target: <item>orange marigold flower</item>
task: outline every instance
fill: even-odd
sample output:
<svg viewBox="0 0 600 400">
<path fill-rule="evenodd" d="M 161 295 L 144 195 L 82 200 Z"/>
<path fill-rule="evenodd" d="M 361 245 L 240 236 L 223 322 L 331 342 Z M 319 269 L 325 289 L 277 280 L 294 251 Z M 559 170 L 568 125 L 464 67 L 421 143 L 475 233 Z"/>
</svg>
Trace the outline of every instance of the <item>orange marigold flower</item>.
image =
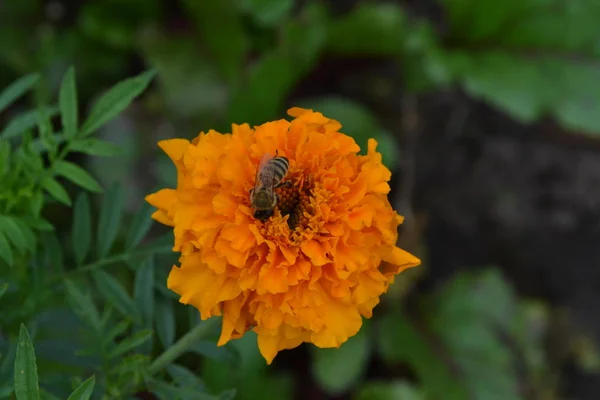
<svg viewBox="0 0 600 400">
<path fill-rule="evenodd" d="M 269 365 L 280 350 L 294 348 L 307 341 L 321 348 L 338 347 L 361 329 L 362 317 L 370 318 L 374 307 L 399 272 L 420 264 L 420 260 L 396 246 L 398 226 L 403 220 L 392 208 L 387 198 L 391 173 L 383 164 L 375 140 L 369 139 L 367 155 L 358 155 L 359 147 L 352 138 L 340 132 L 341 124 L 311 110 L 292 108 L 287 112 L 295 119 L 269 122 L 251 129 L 248 124 L 232 125 L 232 133 L 224 134 L 211 130 L 192 140 L 176 139 L 161 141 L 159 145 L 175 163 L 178 173 L 177 189 L 162 189 L 145 199 L 158 209 L 152 216 L 158 221 L 173 227 L 175 236 L 174 251 L 181 253 L 179 266 L 173 266 L 167 281 L 168 287 L 181 296 L 180 303 L 195 305 L 203 320 L 222 314 L 222 330 L 218 344 L 222 345 L 252 329 L 257 333 L 259 349 Z M 275 189 L 279 199 L 270 217 L 263 222 L 255 218 L 249 192 L 254 187 L 257 169 L 263 155 L 276 153 L 289 159 L 289 168 L 284 180 L 287 184 Z"/>
</svg>

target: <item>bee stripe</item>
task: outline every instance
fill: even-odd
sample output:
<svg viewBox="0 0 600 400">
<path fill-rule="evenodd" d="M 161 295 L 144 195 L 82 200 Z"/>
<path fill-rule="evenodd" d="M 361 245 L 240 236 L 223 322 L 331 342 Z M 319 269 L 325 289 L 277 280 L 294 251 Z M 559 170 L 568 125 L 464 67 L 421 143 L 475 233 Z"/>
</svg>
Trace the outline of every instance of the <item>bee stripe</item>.
<svg viewBox="0 0 600 400">
<path fill-rule="evenodd" d="M 289 166 L 289 161 L 284 157 L 276 157 L 271 160 L 271 162 L 274 168 L 274 173 L 276 177 L 277 182 L 281 181 L 285 176 L 287 173 Z"/>
</svg>

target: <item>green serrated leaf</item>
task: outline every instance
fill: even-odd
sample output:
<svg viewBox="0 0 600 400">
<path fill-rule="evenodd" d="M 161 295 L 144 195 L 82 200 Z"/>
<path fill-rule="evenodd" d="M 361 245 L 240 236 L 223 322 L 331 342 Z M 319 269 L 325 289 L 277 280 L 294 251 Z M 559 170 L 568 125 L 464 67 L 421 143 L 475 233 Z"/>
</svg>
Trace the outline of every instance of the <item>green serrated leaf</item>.
<svg viewBox="0 0 600 400">
<path fill-rule="evenodd" d="M 110 352 L 108 356 L 110 359 L 114 359 L 129 351 L 133 350 L 142 345 L 152 337 L 152 330 L 143 330 L 127 338 L 121 342 Z"/>
<path fill-rule="evenodd" d="M 6 238 L 10 239 L 14 246 L 17 251 L 24 253 L 26 249 L 31 246 L 27 243 L 27 239 L 23 231 L 13 217 L 0 215 L 0 231 L 4 232 Z"/>
<path fill-rule="evenodd" d="M 4 233 L 0 231 L 0 256 L 11 268 L 13 265 L 13 253 L 11 247 L 8 242 Z"/>
<path fill-rule="evenodd" d="M 68 139 L 75 137 L 77 133 L 78 123 L 78 116 L 77 93 L 75 78 L 75 72 L 74 67 L 70 66 L 64 76 L 59 92 L 59 104 L 64 137 Z"/>
<path fill-rule="evenodd" d="M 121 224 L 123 209 L 123 193 L 118 183 L 114 183 L 105 194 L 105 196 L 100 213 L 97 234 L 97 247 L 98 257 L 104 257 L 109 253 L 117 234 Z"/>
<path fill-rule="evenodd" d="M 141 264 L 136 273 L 134 285 L 134 296 L 137 306 L 140 311 L 144 327 L 151 329 L 154 316 L 154 267 L 155 267 L 153 258 L 149 257 L 145 262 Z"/>
<path fill-rule="evenodd" d="M 0 94 L 0 113 L 5 109 L 17 99 L 30 89 L 37 83 L 41 76 L 37 73 L 32 73 L 21 78 L 16 81 L 4 89 Z"/>
<path fill-rule="evenodd" d="M 98 182 L 85 170 L 76 164 L 68 161 L 60 160 L 54 164 L 54 169 L 57 175 L 64 177 L 77 185 L 90 191 L 99 193 L 103 191 Z"/>
<path fill-rule="evenodd" d="M 367 333 L 368 326 L 364 325 L 356 335 L 352 337 L 338 349 L 315 349 L 313 356 L 312 373 L 319 385 L 330 394 L 341 394 L 360 382 L 365 371 L 370 357 L 370 350 L 369 339 Z"/>
<path fill-rule="evenodd" d="M 100 317 L 96 308 L 88 293 L 83 292 L 71 281 L 65 279 L 65 286 L 68 294 L 67 299 L 71 307 L 75 312 L 78 315 L 92 327 L 98 334 L 103 329 L 100 321 Z"/>
<path fill-rule="evenodd" d="M 39 189 L 32 194 L 32 197 L 30 203 L 30 210 L 33 218 L 40 221 L 46 221 L 42 219 L 41 220 L 40 216 L 42 209 L 44 205 L 44 195 L 43 190 Z M 35 228 L 41 230 L 50 230 L 46 227 L 42 227 L 43 222 L 40 222 L 40 225 L 32 226 Z M 36 224 L 33 221 L 32 224 Z"/>
<path fill-rule="evenodd" d="M 71 206 L 71 200 L 65 188 L 55 179 L 51 177 L 47 177 L 42 180 L 41 185 L 53 198 L 62 203 L 68 206 Z"/>
<path fill-rule="evenodd" d="M 140 210 L 136 213 L 132 224 L 125 242 L 125 248 L 129 250 L 135 248 L 141 241 L 146 235 L 152 225 L 153 219 L 152 221 L 151 216 L 155 211 L 153 207 L 145 201 L 142 205 Z"/>
<path fill-rule="evenodd" d="M 86 192 L 81 192 L 75 201 L 73 213 L 72 232 L 71 238 L 72 240 L 72 246 L 76 261 L 79 265 L 83 264 L 90 249 L 92 228 L 91 215 L 91 210 L 89 198 Z"/>
<path fill-rule="evenodd" d="M 43 108 L 31 110 L 21 113 L 14 117 L 0 133 L 0 137 L 7 139 L 21 135 L 33 128 L 38 124 L 39 117 L 39 113 L 44 113 L 42 114 L 49 118 L 55 116 L 58 112 L 58 107 L 41 107 Z"/>
<path fill-rule="evenodd" d="M 115 85 L 102 95 L 92 108 L 90 113 L 81 128 L 81 134 L 83 137 L 91 135 L 95 131 L 103 125 L 115 117 L 128 107 L 135 98 L 144 91 L 155 75 L 155 70 L 150 70 L 132 78 L 127 79 Z"/>
<path fill-rule="evenodd" d="M 34 349 L 24 324 L 20 325 L 19 338 L 15 361 L 14 372 L 15 393 L 17 400 L 35 400 L 40 398 L 38 381 L 37 368 Z"/>
<path fill-rule="evenodd" d="M 88 155 L 97 156 L 107 157 L 114 156 L 118 155 L 122 153 L 122 149 L 118 146 L 112 143 L 97 139 L 93 138 L 88 138 L 84 139 L 76 139 L 71 142 L 69 146 L 69 151 L 83 153 Z"/>
<path fill-rule="evenodd" d="M 92 376 L 86 380 L 69 396 L 67 400 L 89 400 L 93 392 L 95 384 L 95 375 Z"/>
<path fill-rule="evenodd" d="M 170 347 L 173 343 L 175 339 L 175 318 L 172 300 L 158 295 L 156 299 L 155 322 L 155 327 L 159 338 L 165 349 Z"/>
<path fill-rule="evenodd" d="M 134 302 L 124 288 L 116 279 L 106 272 L 99 270 L 95 270 L 92 275 L 100 292 L 101 292 L 108 302 L 112 304 L 123 316 L 132 318 L 139 323 L 140 319 L 139 312 Z"/>
</svg>

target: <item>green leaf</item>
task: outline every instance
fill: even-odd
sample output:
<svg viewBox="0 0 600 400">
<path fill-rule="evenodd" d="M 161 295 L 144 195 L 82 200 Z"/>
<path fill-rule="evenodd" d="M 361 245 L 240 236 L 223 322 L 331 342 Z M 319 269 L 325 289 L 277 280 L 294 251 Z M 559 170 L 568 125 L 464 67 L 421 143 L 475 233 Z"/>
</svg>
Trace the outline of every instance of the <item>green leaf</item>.
<svg viewBox="0 0 600 400">
<path fill-rule="evenodd" d="M 227 363 L 233 366 L 237 365 L 240 361 L 240 357 L 233 347 L 229 346 L 217 346 L 214 341 L 202 340 L 196 342 L 190 347 L 190 351 L 202 356 L 221 362 Z"/>
<path fill-rule="evenodd" d="M 37 369 L 34 349 L 24 324 L 20 325 L 19 338 L 15 361 L 14 372 L 15 393 L 17 400 L 35 400 L 40 398 Z"/>
<path fill-rule="evenodd" d="M 9 285 L 8 283 L 4 283 L 0 285 L 0 298 L 7 292 Z"/>
<path fill-rule="evenodd" d="M 293 60 L 285 54 L 271 53 L 264 56 L 252 67 L 246 84 L 233 93 L 230 108 L 230 115 L 228 120 L 236 123 L 247 122 L 255 125 L 261 121 L 273 119 L 277 115 L 281 105 L 298 78 L 298 73 Z"/>
<path fill-rule="evenodd" d="M 10 239 L 14 246 L 20 253 L 24 253 L 27 248 L 32 247 L 27 243 L 27 239 L 19 225 L 13 217 L 0 215 L 0 231 L 3 231 L 6 237 Z"/>
<path fill-rule="evenodd" d="M 143 330 L 127 338 L 121 342 L 110 352 L 108 356 L 110 359 L 114 359 L 129 351 L 136 349 L 147 341 L 152 337 L 152 330 Z"/>
<path fill-rule="evenodd" d="M 71 206 L 71 200 L 67 192 L 63 186 L 55 179 L 51 177 L 47 177 L 42 180 L 41 185 L 53 198 L 62 203 L 68 206 Z"/>
<path fill-rule="evenodd" d="M 150 70 L 135 77 L 127 79 L 115 85 L 102 95 L 92 108 L 89 115 L 81 127 L 81 135 L 85 137 L 90 135 L 103 125 L 118 115 L 130 105 L 133 100 L 145 90 L 155 75 L 155 70 Z"/>
<path fill-rule="evenodd" d="M 136 212 L 135 216 L 128 234 L 127 238 L 125 242 L 125 248 L 129 250 L 135 248 L 141 241 L 146 235 L 152 225 L 153 219 L 152 221 L 151 216 L 155 211 L 153 207 L 145 201 L 142 205 L 140 210 Z"/>
<path fill-rule="evenodd" d="M 115 182 L 105 194 L 105 198 L 102 205 L 99 218 L 97 236 L 97 247 L 98 257 L 105 257 L 109 253 L 117 234 L 121 224 L 124 200 L 122 191 L 119 184 Z"/>
<path fill-rule="evenodd" d="M 82 153 L 93 156 L 97 156 L 108 157 L 118 155 L 122 153 L 122 151 L 120 147 L 112 143 L 97 139 L 93 138 L 88 138 L 84 139 L 76 139 L 71 142 L 69 146 L 69 150 L 73 152 L 77 152 Z"/>
<path fill-rule="evenodd" d="M 235 84 L 240 75 L 246 53 L 249 48 L 248 38 L 243 25 L 241 15 L 236 9 L 234 0 L 208 1 L 185 0 L 183 3 L 192 19 L 196 22 L 196 26 L 200 31 L 203 40 L 213 57 L 221 73 L 231 84 Z M 216 36 L 214 32 L 220 32 Z"/>
<path fill-rule="evenodd" d="M 353 399 L 356 400 L 425 400 L 425 398 L 420 390 L 419 390 L 407 382 L 400 381 L 390 382 L 383 382 L 371 381 L 361 388 Z"/>
<path fill-rule="evenodd" d="M 58 143 L 54 135 L 53 128 L 50 119 L 47 114 L 42 111 L 44 110 L 38 110 L 37 117 L 37 124 L 40 138 L 38 139 L 44 144 L 45 148 L 53 154 L 57 151 Z M 31 148 L 34 151 L 36 151 L 36 145 L 32 143 Z"/>
<path fill-rule="evenodd" d="M 77 315 L 87 322 L 89 326 L 93 328 L 98 334 L 102 330 L 102 326 L 98 312 L 88 292 L 84 292 L 80 289 L 71 281 L 65 279 L 65 286 L 68 294 L 67 298 L 71 307 Z"/>
<path fill-rule="evenodd" d="M 294 0 L 243 0 L 242 6 L 245 11 L 251 14 L 256 21 L 265 26 L 276 26 L 280 24 L 288 17 L 292 10 L 294 5 Z"/>
<path fill-rule="evenodd" d="M 23 219 L 19 217 L 14 217 L 13 220 L 19 229 L 25 240 L 25 249 L 31 252 L 35 251 L 37 241 L 37 237 Z"/>
<path fill-rule="evenodd" d="M 11 145 L 9 141 L 4 139 L 0 139 L 0 177 L 4 176 L 6 172 L 8 172 L 10 168 L 11 162 L 11 154 L 12 150 Z"/>
<path fill-rule="evenodd" d="M 136 275 L 134 285 L 134 298 L 141 315 L 144 326 L 151 329 L 154 318 L 154 270 L 155 266 L 153 257 L 149 257 L 141 265 L 136 272 Z"/>
<path fill-rule="evenodd" d="M 378 330 L 379 336 L 377 342 L 379 346 L 379 353 L 387 364 L 406 363 L 412 367 L 422 384 L 428 398 L 442 398 L 446 400 L 468 400 L 467 391 L 451 373 L 450 369 L 434 351 L 433 347 L 426 341 L 424 337 L 403 314 L 389 312 L 381 321 L 381 325 Z"/>
<path fill-rule="evenodd" d="M 366 370 L 370 357 L 370 347 L 368 335 L 368 326 L 364 324 L 361 330 L 353 337 L 352 337 L 338 349 L 314 349 L 313 354 L 312 373 L 318 383 L 324 390 L 333 395 L 338 395 L 348 390 L 361 381 Z"/>
<path fill-rule="evenodd" d="M 11 247 L 8 242 L 6 238 L 4 233 L 0 231 L 0 256 L 11 268 L 13 265 L 13 255 Z"/>
<path fill-rule="evenodd" d="M 283 27 L 282 31 L 283 41 L 281 51 L 286 54 L 293 60 L 294 66 L 300 75 L 313 70 L 320 57 L 327 43 L 327 10 L 325 5 L 321 3 L 310 3 L 303 8 L 299 16 L 287 22 Z"/>
<path fill-rule="evenodd" d="M 83 382 L 66 400 L 89 400 L 93 392 L 95 384 L 95 375 L 92 376 Z"/>
<path fill-rule="evenodd" d="M 0 133 L 0 137 L 6 139 L 18 136 L 23 134 L 28 130 L 37 126 L 40 117 L 38 113 L 42 113 L 44 118 L 45 117 L 49 118 L 55 116 L 58 112 L 58 107 L 43 107 L 39 109 L 30 110 L 19 114 L 11 120 L 4 129 Z"/>
<path fill-rule="evenodd" d="M 5 109 L 17 99 L 30 89 L 37 83 L 41 76 L 37 73 L 33 73 L 25 76 L 19 79 L 4 89 L 0 94 L 0 113 Z"/>
<path fill-rule="evenodd" d="M 49 264 L 53 271 L 62 271 L 64 268 L 64 259 L 63 250 L 61 245 L 55 233 L 43 233 L 41 236 L 44 251 Z"/>
<path fill-rule="evenodd" d="M 182 387 L 193 389 L 200 391 L 204 391 L 204 384 L 198 376 L 198 373 L 195 373 L 184 367 L 176 364 L 171 364 L 166 367 L 167 371 L 176 382 Z"/>
<path fill-rule="evenodd" d="M 22 218 L 21 216 L 22 221 L 30 227 L 39 231 L 53 231 L 54 227 L 51 223 L 44 219 L 40 217 L 23 216 Z"/>
<path fill-rule="evenodd" d="M 90 248 L 92 227 L 91 216 L 91 211 L 89 198 L 86 192 L 81 192 L 78 196 L 74 204 L 72 228 L 72 235 L 71 235 L 73 250 L 77 264 L 80 265 L 84 262 Z"/>
<path fill-rule="evenodd" d="M 400 55 L 405 46 L 406 26 L 406 18 L 401 6 L 393 3 L 359 3 L 358 7 L 342 18 L 336 19 L 329 24 L 329 36 L 328 49 L 335 53 L 358 55 Z"/>
<path fill-rule="evenodd" d="M 75 72 L 74 67 L 70 66 L 66 72 L 59 90 L 59 104 L 64 136 L 68 139 L 75 137 L 77 133 L 78 123 L 77 91 L 75 81 Z"/>
<path fill-rule="evenodd" d="M 125 331 L 131 327 L 131 323 L 129 319 L 124 319 L 119 322 L 111 328 L 111 330 L 107 333 L 103 339 L 107 342 L 111 342 L 116 341 L 119 337 L 125 333 Z M 105 314 L 107 321 L 109 316 L 110 318 L 110 314 Z"/>
<path fill-rule="evenodd" d="M 100 193 L 102 189 L 98 182 L 85 170 L 76 164 L 68 161 L 60 160 L 54 164 L 54 169 L 57 174 L 67 179 L 81 187 L 90 191 Z"/>
<path fill-rule="evenodd" d="M 92 274 L 93 277 L 99 290 L 109 303 L 110 303 L 124 316 L 133 318 L 136 323 L 140 321 L 139 311 L 138 311 L 134 302 L 119 282 L 109 274 L 101 270 L 95 270 Z"/>
<path fill-rule="evenodd" d="M 488 269 L 476 274 L 464 273 L 458 275 L 435 295 L 433 307 L 429 308 L 431 314 L 428 321 L 432 331 L 439 336 L 459 370 L 468 389 L 474 398 L 483 398 L 491 400 L 510 399 L 520 400 L 519 381 L 514 365 L 517 361 L 511 349 L 507 344 L 506 336 L 510 337 L 509 326 L 516 316 L 516 310 L 513 293 L 498 271 Z"/>
<path fill-rule="evenodd" d="M 156 300 L 155 321 L 155 327 L 159 338 L 165 349 L 170 347 L 174 343 L 175 337 L 175 317 L 173 307 L 173 303 L 171 299 L 161 296 L 157 296 Z"/>
</svg>

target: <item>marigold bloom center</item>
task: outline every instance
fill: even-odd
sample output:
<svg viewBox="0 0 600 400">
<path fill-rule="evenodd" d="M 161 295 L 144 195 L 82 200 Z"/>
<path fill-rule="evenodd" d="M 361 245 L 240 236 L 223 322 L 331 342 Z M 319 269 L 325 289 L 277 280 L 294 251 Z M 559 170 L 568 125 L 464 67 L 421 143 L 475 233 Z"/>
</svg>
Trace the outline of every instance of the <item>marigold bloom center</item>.
<svg viewBox="0 0 600 400">
<path fill-rule="evenodd" d="M 158 143 L 178 167 L 177 189 L 164 189 L 147 197 L 147 201 L 158 208 L 153 218 L 174 228 L 175 237 L 174 251 L 181 252 L 180 266 L 173 266 L 166 285 L 181 296 L 180 302 L 196 306 L 203 319 L 218 315 L 223 317 L 220 345 L 241 336 L 251 328 L 257 333 L 259 349 L 269 364 L 280 350 L 296 347 L 303 342 L 310 342 L 320 347 L 338 347 L 361 328 L 362 317 L 370 318 L 375 305 L 399 272 L 420 263 L 417 258 L 395 246 L 398 226 L 403 220 L 390 206 L 388 199 L 390 172 L 382 163 L 374 140 L 369 140 L 367 155 L 359 155 L 359 148 L 351 137 L 339 132 L 341 125 L 317 112 L 295 108 L 288 111 L 295 119 L 270 122 L 252 129 L 247 125 L 233 125 L 232 133 L 220 134 L 214 131 L 202 133 L 192 141 L 174 139 Z M 256 172 L 260 161 L 265 153 L 277 153 L 290 161 L 284 181 L 289 183 L 274 189 L 278 199 L 270 217 L 262 220 L 255 218 L 250 192 L 256 184 Z"/>
</svg>

